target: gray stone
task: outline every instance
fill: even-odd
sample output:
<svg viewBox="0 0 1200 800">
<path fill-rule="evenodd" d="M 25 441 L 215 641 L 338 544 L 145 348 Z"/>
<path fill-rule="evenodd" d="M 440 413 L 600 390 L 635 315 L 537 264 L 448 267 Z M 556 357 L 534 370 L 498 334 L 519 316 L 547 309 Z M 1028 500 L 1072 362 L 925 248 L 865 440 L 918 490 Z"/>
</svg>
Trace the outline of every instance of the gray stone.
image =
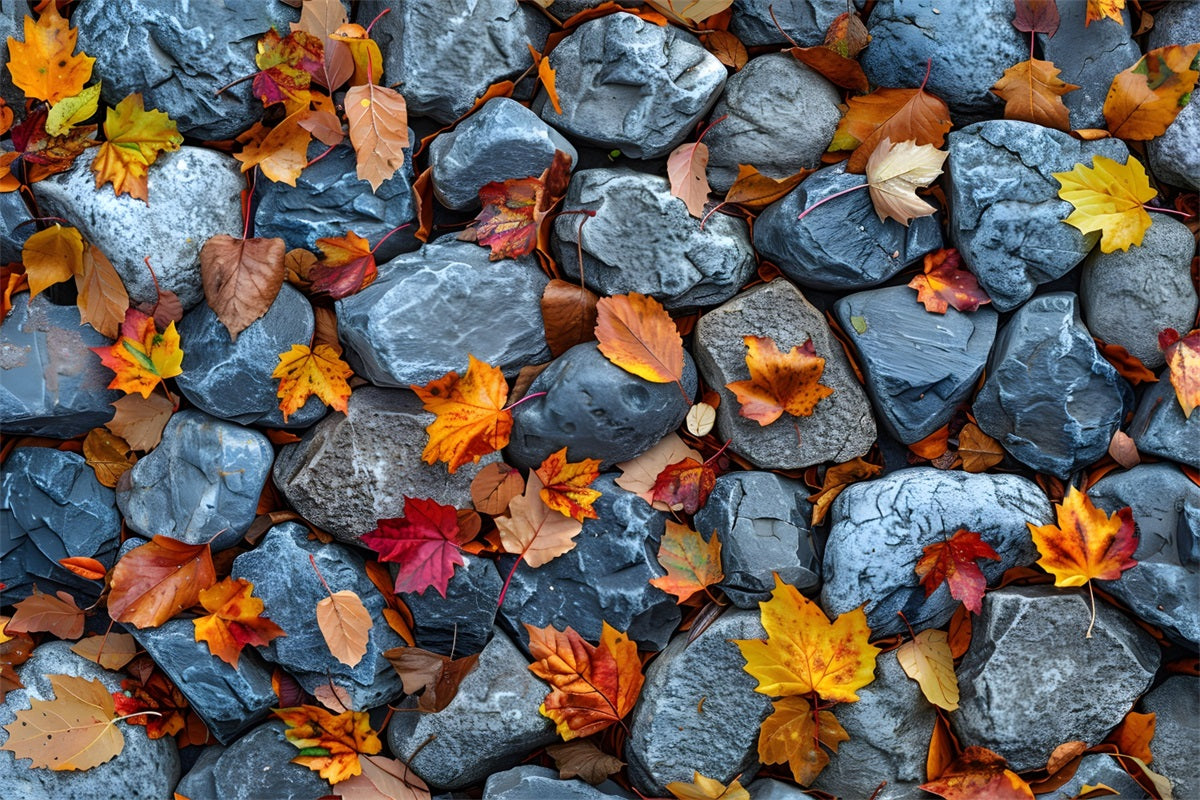
<svg viewBox="0 0 1200 800">
<path fill-rule="evenodd" d="M 802 46 L 820 45 L 824 40 L 825 32 L 836 17 L 847 10 L 846 4 L 840 0 L 734 0 L 730 30 L 747 46 L 782 44 L 789 43 L 789 38 Z M 772 9 L 778 25 L 772 19 Z"/>
<path fill-rule="evenodd" d="M 363 557 L 346 545 L 311 540 L 307 527 L 291 522 L 274 526 L 256 548 L 235 558 L 231 575 L 254 583 L 254 595 L 264 600 L 264 613 L 286 633 L 258 650 L 266 660 L 281 665 L 309 692 L 331 682 L 347 691 L 352 709 L 364 710 L 397 700 L 402 694 L 401 680 L 382 652 L 404 644 L 383 618 L 384 598 L 366 576 Z M 366 653 L 354 668 L 333 657 L 317 625 L 316 605 L 332 593 L 345 590 L 356 593 L 372 618 Z"/>
<path fill-rule="evenodd" d="M 25 240 L 37 230 L 30 213 L 19 191 L 0 193 L 0 264 L 12 263 L 21 261 L 21 253 Z M 3 50 L 0 50 L 0 58 L 4 58 Z M 2 32 L 0 32 L 0 42 L 2 42 Z M 0 21 L 5 18 L 0 15 Z"/>
<path fill-rule="evenodd" d="M 1053 519 L 1050 504 L 1038 486 L 1026 478 L 1013 475 L 973 474 L 918 466 L 848 486 L 832 504 L 832 524 L 824 553 L 821 604 L 834 617 L 866 603 L 867 620 L 874 636 L 888 636 L 907 630 L 896 612 L 902 612 L 915 630 L 941 626 L 949 620 L 958 604 L 944 584 L 927 597 L 914 568 L 926 546 L 949 538 L 962 528 L 976 533 L 999 554 L 1001 560 L 979 559 L 978 564 L 987 582 L 994 583 L 1013 566 L 1028 566 L 1038 558 L 1026 523 L 1049 524 Z"/>
<path fill-rule="evenodd" d="M 944 314 L 929 312 L 917 300 L 914 290 L 902 285 L 852 294 L 833 304 L 840 326 L 856 348 L 866 379 L 865 384 L 877 416 L 891 435 L 904 444 L 916 443 L 947 423 L 960 403 L 968 399 L 985 366 L 996 332 L 998 314 L 986 306 L 967 314 L 950 307 Z"/>
<path fill-rule="evenodd" d="M 662 650 L 682 618 L 675 597 L 648 583 L 652 579 L 667 574 L 656 559 L 667 515 L 650 507 L 641 497 L 616 485 L 613 474 L 603 474 L 591 486 L 603 494 L 593 505 L 599 518 L 585 520 L 572 550 L 533 570 L 524 564 L 517 565 L 497 617 L 522 648 L 529 642 L 525 624 L 540 627 L 551 625 L 562 631 L 569 625 L 588 641 L 599 641 L 603 622 L 627 634 L 643 650 Z M 506 576 L 516 560 L 506 556 L 497 565 Z"/>
<path fill-rule="evenodd" d="M 747 783 L 758 768 L 757 740 L 761 723 L 772 711 L 770 698 L 755 691 L 758 681 L 744 670 L 745 660 L 733 640 L 766 638 L 757 611 L 728 610 L 689 644 L 687 632 L 675 636 L 669 646 L 650 664 L 638 703 L 631 715 L 630 733 L 625 752 L 630 780 L 643 794 L 659 797 L 667 796 L 666 784 L 675 780 L 691 784 L 694 771 L 726 784 L 741 774 Z"/>
<path fill-rule="evenodd" d="M 1161 659 L 1154 639 L 1123 614 L 1097 598 L 1095 625 L 1087 639 L 1091 610 L 1085 589 L 1066 590 L 1048 586 L 1008 587 L 985 594 L 982 613 L 975 622 L 971 644 L 957 670 L 961 706 L 950 719 L 963 746 L 983 746 L 1005 757 L 1014 772 L 1042 768 L 1054 749 L 1067 740 L 1098 744 L 1125 716 L 1139 695 L 1149 687 Z"/>
<path fill-rule="evenodd" d="M 781 279 L 747 290 L 721 306 L 703 315 L 697 324 L 694 345 L 696 360 L 707 385 L 719 391 L 722 400 L 717 410 L 718 438 L 731 441 L 730 448 L 762 469 L 797 469 L 829 461 L 841 463 L 865 454 L 876 438 L 876 427 L 867 398 L 823 315 L 791 284 Z M 725 384 L 750 378 L 745 359 L 747 335 L 771 337 L 780 351 L 785 353 L 811 339 L 817 355 L 826 361 L 820 383 L 835 390 L 820 401 L 811 416 L 794 417 L 786 415 L 767 426 L 739 415 L 740 404 Z"/>
<path fill-rule="evenodd" d="M 551 453 L 567 445 L 569 459 L 598 458 L 607 466 L 634 458 L 647 450 L 682 423 L 699 386 L 695 365 L 685 350 L 682 391 L 678 384 L 649 382 L 613 364 L 599 352 L 594 341 L 577 345 L 553 361 L 531 384 L 528 394 L 547 392 L 544 396 L 530 400 L 513 409 L 514 425 L 506 453 L 509 463 L 522 467 L 536 467 Z"/>
<path fill-rule="evenodd" d="M 173 153 L 162 153 L 148 169 L 148 204 L 127 194 L 117 196 L 109 183 L 97 189 L 91 167 L 94 155 L 79 156 L 70 169 L 34 184 L 33 192 L 43 214 L 62 217 L 79 229 L 84 239 L 98 247 L 110 260 L 123 281 L 133 304 L 157 301 L 156 287 L 144 260 L 148 256 L 160 287 L 177 293 L 186 311 L 204 299 L 199 266 L 199 250 L 208 239 L 217 234 L 240 236 L 243 228 L 239 198 L 244 182 L 236 160 L 226 154 L 202 148 L 186 146 Z"/>
<path fill-rule="evenodd" d="M 5 2 L 0 8 L 0 63 L 7 64 L 11 58 L 7 42 L 10 37 L 20 41 L 25 41 L 23 20 L 27 16 L 34 17 L 24 0 L 13 0 L 13 2 Z M 10 71 L 7 67 L 0 71 L 0 96 L 14 112 L 22 108 L 25 97 L 23 91 L 12 82 Z"/>
<path fill-rule="evenodd" d="M 503 632 L 497 630 L 481 654 L 477 665 L 463 680 L 454 699 L 442 711 L 435 713 L 404 711 L 394 714 L 387 730 L 388 743 L 394 755 L 404 761 L 425 781 L 435 787 L 451 790 L 463 789 L 516 763 L 529 753 L 558 739 L 553 723 L 537 711 L 551 688 L 528 670 L 528 661 Z M 415 707 L 415 699 L 408 699 L 401 707 Z"/>
<path fill-rule="evenodd" d="M 1200 190 L 1200 158 L 1194 145 L 1200 137 L 1200 104 L 1189 103 L 1181 112 L 1162 135 L 1146 143 L 1147 160 L 1152 172 L 1158 179 L 1185 190 Z"/>
<path fill-rule="evenodd" d="M 558 20 L 564 21 L 578 13 L 601 5 L 609 0 L 554 0 L 546 10 Z M 614 0 L 619 6 L 631 8 L 645 6 L 644 0 Z"/>
<path fill-rule="evenodd" d="M 1102 784 L 1117 792 L 1117 797 L 1129 800 L 1150 800 L 1150 796 L 1109 754 L 1095 753 L 1082 756 L 1073 777 L 1066 783 L 1052 791 L 1035 795 L 1040 800 L 1069 800 L 1078 796 L 1085 785 L 1095 787 Z"/>
<path fill-rule="evenodd" d="M 81 327 L 78 307 L 54 305 L 44 293 L 30 302 L 28 292 L 12 297 L 13 308 L 0 326 L 0 421 L 6 433 L 36 435 L 67 439 L 80 435 L 109 421 L 114 413 L 111 404 L 122 396 L 122 392 L 106 389 L 114 375 L 89 348 L 112 345 L 112 341 L 88 326 Z"/>
<path fill-rule="evenodd" d="M 291 761 L 301 751 L 285 737 L 285 725 L 277 719 L 255 728 L 223 750 L 206 749 L 191 770 L 180 783 L 176 791 L 193 800 L 311 800 L 328 795 L 331 785 L 316 772 Z"/>
<path fill-rule="evenodd" d="M 217 800 L 218 796 L 217 791 L 215 769 L 218 762 L 227 749 L 224 745 L 216 744 L 210 744 L 203 747 L 193 763 L 174 790 L 178 794 L 189 798 Z"/>
<path fill-rule="evenodd" d="M 578 779 L 560 780 L 557 771 L 544 767 L 528 764 L 515 767 L 489 776 L 483 790 L 483 800 L 546 800 L 550 798 L 557 800 L 599 800 L 616 797 L 633 799 L 633 795 L 623 790 L 610 780 L 597 787 Z"/>
<path fill-rule="evenodd" d="M 1170 677 L 1143 698 L 1142 705 L 1145 711 L 1156 715 L 1155 733 L 1150 745 L 1154 758 L 1152 768 L 1172 782 L 1174 796 L 1178 798 L 1196 797 L 1200 789 L 1200 682 L 1195 677 L 1181 675 Z"/>
<path fill-rule="evenodd" d="M 1146 50 L 1159 48 L 1172 44 L 1200 42 L 1200 3 L 1196 0 L 1175 0 L 1157 11 L 1154 15 L 1154 24 L 1149 33 Z"/>
<path fill-rule="evenodd" d="M 493 560 L 462 553 L 463 564 L 455 567 L 444 597 L 431 587 L 422 593 L 406 592 L 396 595 L 407 605 L 414 619 L 413 632 L 417 647 L 455 658 L 476 654 L 483 650 L 492 633 L 503 582 Z"/>
<path fill-rule="evenodd" d="M 144 536 L 164 535 L 193 545 L 211 541 L 214 552 L 236 545 L 254 520 L 259 496 L 270 472 L 275 451 L 264 434 L 190 409 L 174 414 L 166 424 L 160 445 L 134 465 L 118 485 L 117 502 L 130 529 Z"/>
<path fill-rule="evenodd" d="M 549 279 L 536 267 L 533 258 L 490 262 L 488 249 L 449 234 L 381 266 L 379 278 L 367 288 L 336 303 L 340 340 L 347 349 L 347 359 L 355 371 L 376 385 L 403 388 L 440 378 L 450 371 L 466 372 L 468 353 L 512 376 L 524 365 L 549 361 L 539 301 Z"/>
<path fill-rule="evenodd" d="M 425 465 L 420 458 L 428 438 L 425 428 L 435 417 L 422 409 L 421 402 L 412 392 L 362 387 L 351 393 L 347 414 L 332 414 L 307 431 L 300 442 L 286 445 L 278 453 L 273 471 L 274 481 L 291 505 L 306 519 L 342 541 L 356 543 L 362 535 L 376 528 L 378 519 L 403 517 L 405 496 L 436 498 L 441 503 L 465 508 L 470 502 L 469 483 L 483 466 L 500 458 L 491 453 L 475 464 L 466 464 L 450 475 L 444 464 Z"/>
<path fill-rule="evenodd" d="M 1064 292 L 1036 296 L 1011 317 L 997 337 L 987 367 L 988 376 L 972 407 L 980 429 L 999 441 L 1014 458 L 1034 469 L 1064 479 L 1104 455 L 1133 400 L 1129 385 L 1098 351 L 1091 335 L 1080 319 L 1076 295 Z"/>
<path fill-rule="evenodd" d="M 572 177 L 563 207 L 566 212 L 586 210 L 596 214 L 589 218 L 569 213 L 559 216 L 554 224 L 553 250 L 562 271 L 572 278 L 580 278 L 579 240 L 582 235 L 582 261 L 587 284 L 602 296 L 634 292 L 656 297 L 667 309 L 718 304 L 732 297 L 753 273 L 756 265 L 748 227 L 742 219 L 715 213 L 703 224 L 689 214 L 683 201 L 672 195 L 668 179 L 621 168 L 581 170 Z"/>
<path fill-rule="evenodd" d="M 1159 376 L 1158 382 L 1148 385 L 1145 389 L 1134 416 L 1127 429 L 1141 453 L 1157 456 L 1200 469 L 1200 414 L 1193 413 L 1190 418 L 1185 416 L 1165 369 Z"/>
<path fill-rule="evenodd" d="M 760 778 L 750 783 L 746 788 L 752 800 L 806 800 L 812 796 L 796 785 L 770 778 Z"/>
<path fill-rule="evenodd" d="M 438 135 L 429 147 L 432 187 L 438 200 L 450 209 L 467 210 L 479 207 L 479 190 L 490 182 L 538 176 L 551 165 L 557 150 L 570 156 L 572 166 L 578 162 L 578 153 L 568 140 L 520 103 L 505 97 L 497 97 L 490 100 L 453 130 Z"/>
<path fill-rule="evenodd" d="M 549 60 L 556 73 L 556 87 L 563 113 L 559 115 L 542 90 L 531 107 L 546 121 L 575 139 L 609 149 L 614 148 L 633 158 L 653 158 L 664 156 L 683 141 L 715 102 L 725 82 L 727 69 L 691 35 L 673 26 L 660 27 L 628 13 L 616 13 L 581 24 L 550 53 Z"/>
<path fill-rule="evenodd" d="M 1093 156 L 1100 155 L 1125 164 L 1129 151 L 1123 142 L 1113 138 L 1089 142 L 1077 140 L 1067 134 L 1027 122 L 993 119 L 949 133 L 949 156 L 946 163 L 952 241 L 999 311 L 1010 311 L 1030 297 L 1037 286 L 1063 276 L 1081 262 L 1099 239 L 1099 232 L 1081 234 L 1077 229 L 1062 222 L 1074 208 L 1057 194 L 1061 186 L 1051 173 L 1070 171 L 1080 162 L 1091 168 Z"/>
<path fill-rule="evenodd" d="M 1195 240 L 1190 230 L 1182 223 L 1165 215 L 1154 213 L 1141 245 L 1105 254 L 1097 247 L 1083 262 L 1080 291 L 1083 313 L 1092 334 L 1108 343 L 1121 345 L 1150 369 L 1158 369 L 1166 363 L 1158 344 L 1158 332 L 1166 328 L 1174 328 L 1182 332 L 1189 330 L 1196 317 L 1198 305 L 1197 290 L 1191 278 L 1191 262 L 1196 250 Z"/>
<path fill-rule="evenodd" d="M 815 551 L 808 522 L 811 516 L 811 506 L 806 497 L 809 492 L 801 482 L 768 472 L 742 471 L 719 476 L 706 503 L 695 516 L 694 528 L 704 536 L 718 535 L 721 546 L 721 561 L 724 577 L 719 586 L 738 608 L 757 609 L 759 602 L 768 600 L 775 584 L 774 576 L 802 591 L 815 591 L 820 581 L 820 563 Z"/>
<path fill-rule="evenodd" d="M 169 797 L 179 778 L 180 766 L 177 746 L 171 737 L 150 740 L 145 727 L 118 723 L 124 738 L 123 749 L 113 759 L 84 771 L 55 771 L 44 768 L 31 768 L 29 759 L 16 759 L 12 752 L 0 749 L 0 796 L 25 800 L 111 800 L 118 797 L 127 800 L 158 800 Z M 64 641 L 45 641 L 36 648 L 32 657 L 17 671 L 25 688 L 8 691 L 6 702 L 0 705 L 0 746 L 8 740 L 10 734 L 4 727 L 13 724 L 18 711 L 30 708 L 32 699 L 50 700 L 55 698 L 48 676 L 67 675 L 101 682 L 108 691 L 120 691 L 122 675 L 105 669 L 70 651 L 71 643 Z"/>
<path fill-rule="evenodd" d="M 855 191 L 824 204 L 802 219 L 797 219 L 800 213 L 828 196 L 865 183 L 864 176 L 846 173 L 844 163 L 820 170 L 807 178 L 785 197 L 767 207 L 754 223 L 754 245 L 762 257 L 777 265 L 787 277 L 805 287 L 841 291 L 866 288 L 881 283 L 943 244 L 940 221 L 936 216 L 918 217 L 907 226 L 890 219 L 881 222 L 867 192 Z"/>
</svg>

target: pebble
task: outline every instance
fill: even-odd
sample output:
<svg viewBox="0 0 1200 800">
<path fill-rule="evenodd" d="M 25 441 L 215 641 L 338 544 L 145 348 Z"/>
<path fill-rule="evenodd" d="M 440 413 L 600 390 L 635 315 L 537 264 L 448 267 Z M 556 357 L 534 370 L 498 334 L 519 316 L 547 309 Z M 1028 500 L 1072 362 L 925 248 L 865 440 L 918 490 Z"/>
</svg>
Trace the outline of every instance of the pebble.
<svg viewBox="0 0 1200 800">
<path fill-rule="evenodd" d="M 735 0 L 732 7 L 733 11 L 729 29 L 747 46 L 790 44 L 789 39 L 802 46 L 814 46 L 822 43 L 827 29 L 836 17 L 847 10 L 845 4 L 839 0 Z"/>
<path fill-rule="evenodd" d="M 193 800 L 216 798 L 225 800 L 307 800 L 323 796 L 329 792 L 329 783 L 307 767 L 290 762 L 301 752 L 285 736 L 285 725 L 277 719 L 256 727 L 226 748 L 207 747 L 176 789 L 178 793 Z"/>
<path fill-rule="evenodd" d="M 556 771 L 545 767 L 529 764 L 492 774 L 484 785 L 483 800 L 545 800 L 550 797 L 559 800 L 599 800 L 616 797 L 632 800 L 633 795 L 625 791 L 610 780 L 604 782 L 598 787 L 591 786 L 580 779 L 561 780 Z"/>
<path fill-rule="evenodd" d="M 444 597 L 430 587 L 422 593 L 404 592 L 397 595 L 406 605 L 414 618 L 413 632 L 417 647 L 450 657 L 459 658 L 478 653 L 483 650 L 492 634 L 503 580 L 493 560 L 465 553 L 459 553 L 464 563 L 455 567 Z"/>
<path fill-rule="evenodd" d="M 1200 419 L 1200 415 L 1193 412 L 1191 418 L 1185 417 L 1167 371 L 1160 372 L 1158 381 L 1145 388 L 1134 415 L 1128 426 L 1127 431 L 1134 441 L 1140 453 L 1172 460 L 1195 469 L 1200 469 Z"/>
</svg>

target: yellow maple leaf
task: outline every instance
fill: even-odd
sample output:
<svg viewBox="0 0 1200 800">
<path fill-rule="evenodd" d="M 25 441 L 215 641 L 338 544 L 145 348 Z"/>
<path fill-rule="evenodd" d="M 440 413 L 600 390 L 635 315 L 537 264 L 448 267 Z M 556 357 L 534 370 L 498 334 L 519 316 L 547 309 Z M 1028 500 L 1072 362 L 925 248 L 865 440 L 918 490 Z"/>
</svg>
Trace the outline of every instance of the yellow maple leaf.
<svg viewBox="0 0 1200 800">
<path fill-rule="evenodd" d="M 719 781 L 705 776 L 695 771 L 692 784 L 677 781 L 666 784 L 666 788 L 677 800 L 750 800 L 750 793 L 735 779 L 727 786 Z"/>
<path fill-rule="evenodd" d="M 162 111 L 144 109 L 142 95 L 134 93 L 125 98 L 114 108 L 108 109 L 104 129 L 106 140 L 100 147 L 92 166 L 95 173 L 97 190 L 109 181 L 113 184 L 115 194 L 127 193 L 148 203 L 147 170 L 161 152 L 178 150 L 183 141 L 175 123 Z"/>
<path fill-rule="evenodd" d="M 84 246 L 80 232 L 73 227 L 56 224 L 29 236 L 22 248 L 22 259 L 29 285 L 31 299 L 50 286 L 82 273 Z"/>
<path fill-rule="evenodd" d="M 281 380 L 277 396 L 281 398 L 280 407 L 286 422 L 289 415 L 300 409 L 311 395 L 315 395 L 328 406 L 344 413 L 348 411 L 348 400 L 351 390 L 347 380 L 353 373 L 351 369 L 328 344 L 319 344 L 314 348 L 294 343 L 290 351 L 279 354 L 279 363 L 270 376 Z"/>
<path fill-rule="evenodd" d="M 49 3 L 36 22 L 27 15 L 24 22 L 24 41 L 20 42 L 11 37 L 7 40 L 11 58 L 7 64 L 13 83 L 24 91 L 27 97 L 43 100 L 53 103 L 79 94 L 91 76 L 94 59 L 83 53 L 74 54 L 77 38 L 77 29 L 70 28 L 68 22 L 59 14 L 56 4 Z"/>
<path fill-rule="evenodd" d="M 100 356 L 103 364 L 117 374 L 107 388 L 120 389 L 127 394 L 139 393 L 146 399 L 156 386 L 164 380 L 181 374 L 183 353 L 175 323 L 171 322 L 163 333 L 157 333 L 154 318 L 130 307 L 126 312 L 120 331 L 120 338 L 111 346 L 89 348 Z"/>
<path fill-rule="evenodd" d="M 1107 18 L 1113 20 L 1119 25 L 1124 25 L 1121 10 L 1125 8 L 1126 0 L 1087 0 L 1086 8 L 1085 27 L 1090 26 L 1091 22 Z"/>
<path fill-rule="evenodd" d="M 1062 221 L 1086 233 L 1102 231 L 1100 246 L 1103 253 L 1111 253 L 1118 249 L 1125 251 L 1132 245 L 1141 245 L 1145 231 L 1151 225 L 1151 218 L 1143 206 L 1157 194 L 1151 187 L 1144 166 L 1132 155 L 1124 165 L 1103 156 L 1096 155 L 1090 168 L 1079 162 L 1071 171 L 1052 174 L 1062 184 L 1057 196 L 1073 205 L 1074 211 Z"/>
<path fill-rule="evenodd" d="M 292 762 L 308 767 L 334 785 L 362 773 L 359 755 L 374 755 L 382 750 L 382 743 L 370 725 L 369 715 L 362 711 L 348 711 L 335 715 L 318 706 L 305 705 L 291 708 L 273 709 L 273 713 L 286 723 L 285 737 L 302 752 Z"/>
<path fill-rule="evenodd" d="M 788 764 L 796 781 L 804 786 L 810 786 L 831 759 L 822 746 L 836 753 L 840 743 L 849 740 L 849 735 L 836 719 L 832 711 L 822 710 L 815 713 L 807 701 L 800 697 L 785 697 L 773 703 L 773 713 L 762 723 L 758 745 L 759 760 L 766 764 Z"/>
<path fill-rule="evenodd" d="M 410 386 L 422 401 L 425 410 L 437 416 L 426 428 L 429 440 L 421 456 L 425 463 L 433 464 L 440 460 L 446 462 L 451 474 L 465 463 L 478 461 L 482 456 L 504 447 L 508 444 L 513 422 L 511 411 L 504 406 L 508 392 L 508 385 L 500 369 L 479 360 L 468 354 L 468 370 L 461 378 L 455 370 L 423 386 L 415 385 Z"/>
</svg>

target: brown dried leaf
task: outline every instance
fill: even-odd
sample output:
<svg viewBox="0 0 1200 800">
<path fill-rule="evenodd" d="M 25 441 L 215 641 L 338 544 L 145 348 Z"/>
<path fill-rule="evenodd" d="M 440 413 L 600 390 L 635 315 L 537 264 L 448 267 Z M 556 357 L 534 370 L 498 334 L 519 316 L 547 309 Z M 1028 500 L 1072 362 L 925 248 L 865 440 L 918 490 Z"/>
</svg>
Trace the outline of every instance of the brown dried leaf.
<svg viewBox="0 0 1200 800">
<path fill-rule="evenodd" d="M 331 594 L 317 603 L 316 610 L 318 625 L 331 653 L 340 661 L 350 667 L 356 667 L 366 654 L 372 618 L 357 594 L 348 590 L 342 590 Z"/>
<path fill-rule="evenodd" d="M 94 471 L 97 479 L 104 487 L 115 488 L 120 477 L 133 466 L 137 459 L 132 455 L 130 446 L 124 439 L 103 428 L 96 428 L 89 432 L 83 442 L 82 447 L 86 462 Z"/>
<path fill-rule="evenodd" d="M 118 339 L 120 326 L 124 320 L 126 310 L 129 306 L 129 297 L 120 277 L 111 263 L 99 249 L 89 243 L 84 249 L 81 272 L 75 276 L 78 293 L 77 303 L 80 311 L 81 322 L 91 324 L 94 329 L 110 339 Z"/>
<path fill-rule="evenodd" d="M 130 634 L 111 632 L 105 635 L 96 635 L 83 638 L 70 648 L 73 652 L 110 670 L 120 670 L 136 655 L 138 649 L 135 641 Z"/>
<path fill-rule="evenodd" d="M 473 506 L 481 513 L 496 516 L 506 513 L 512 498 L 523 494 L 525 483 L 519 471 L 502 462 L 493 462 L 481 469 L 471 483 L 470 490 Z"/>
<path fill-rule="evenodd" d="M 967 423 L 959 434 L 959 442 L 956 453 L 963 459 L 963 470 L 970 473 L 980 473 L 1001 462 L 1004 458 L 1004 451 L 999 442 L 986 434 L 974 423 Z"/>
<path fill-rule="evenodd" d="M 85 622 L 84 612 L 77 606 L 72 596 L 63 590 L 51 595 L 40 592 L 34 587 L 34 593 L 14 605 L 14 614 L 5 627 L 7 633 L 16 633 L 49 632 L 61 639 L 77 639 L 82 635 Z"/>
<path fill-rule="evenodd" d="M 138 451 L 148 451 L 156 447 L 161 439 L 162 431 L 174 411 L 173 403 L 161 394 L 151 394 L 148 398 L 137 394 L 127 395 L 112 403 L 116 411 L 114 418 L 105 424 L 108 430 L 126 441 L 131 449 Z"/>
<path fill-rule="evenodd" d="M 1140 463 L 1140 456 L 1135 442 L 1130 436 L 1122 431 L 1116 430 L 1113 435 L 1108 450 L 1108 454 L 1125 469 L 1131 469 Z"/>
<path fill-rule="evenodd" d="M 541 309 L 547 344 L 553 357 L 559 356 L 577 344 L 594 340 L 597 317 L 597 296 L 587 288 L 555 278 L 548 283 L 541 297 Z"/>
<path fill-rule="evenodd" d="M 344 103 L 349 124 L 349 135 L 356 154 L 356 173 L 358 178 L 369 182 L 373 192 L 405 165 L 404 149 L 409 146 L 406 102 L 402 95 L 393 89 L 371 83 L 351 87 L 347 92 Z"/>
<path fill-rule="evenodd" d="M 286 246 L 282 239 L 237 239 L 224 233 L 210 238 L 200 250 L 201 277 L 207 302 L 230 333 L 231 339 L 236 341 L 238 334 L 266 312 L 279 292 L 285 276 L 284 257 Z"/>
<path fill-rule="evenodd" d="M 561 779 L 566 780 L 579 778 L 593 785 L 598 785 L 617 772 L 626 764 L 621 760 L 600 750 L 592 740 L 588 738 L 552 744 L 546 747 L 546 751 L 554 760 Z"/>
</svg>

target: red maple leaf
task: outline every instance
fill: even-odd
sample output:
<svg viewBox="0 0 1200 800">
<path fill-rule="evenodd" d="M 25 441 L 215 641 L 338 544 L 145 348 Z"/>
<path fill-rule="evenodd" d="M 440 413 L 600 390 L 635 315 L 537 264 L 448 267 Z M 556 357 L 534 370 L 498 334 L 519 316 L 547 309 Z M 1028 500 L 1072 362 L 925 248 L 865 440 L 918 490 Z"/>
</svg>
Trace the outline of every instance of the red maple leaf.
<svg viewBox="0 0 1200 800">
<path fill-rule="evenodd" d="M 453 506 L 444 506 L 430 499 L 405 497 L 405 517 L 379 520 L 377 529 L 363 536 L 362 542 L 380 554 L 380 561 L 399 563 L 395 586 L 395 593 L 415 591 L 420 594 L 432 585 L 444 597 L 455 567 L 464 563 L 461 554 L 461 546 L 471 539 L 460 530 L 457 511 Z"/>
<path fill-rule="evenodd" d="M 317 244 L 322 250 L 323 258 L 311 268 L 310 275 L 312 280 L 311 289 L 314 293 L 326 294 L 335 300 L 339 300 L 357 292 L 369 285 L 376 279 L 378 273 L 374 252 L 370 246 L 369 241 L 350 231 L 343 237 L 327 237 L 318 239 Z"/>
<path fill-rule="evenodd" d="M 717 473 L 714 465 L 729 444 L 727 441 L 713 456 L 701 463 L 690 457 L 668 465 L 659 473 L 652 488 L 652 500 L 664 503 L 674 510 L 682 510 L 688 514 L 694 514 L 704 505 L 715 484 Z"/>
<path fill-rule="evenodd" d="M 915 568 L 928 597 L 942 582 L 947 582 L 951 597 L 962 602 L 971 611 L 977 614 L 981 612 L 981 600 L 986 588 L 986 581 L 976 561 L 981 558 L 1000 561 L 999 556 L 990 545 L 982 541 L 979 533 L 960 529 L 949 539 L 926 546 Z"/>
<path fill-rule="evenodd" d="M 944 314 L 950 305 L 960 312 L 976 311 L 981 305 L 991 303 L 990 299 L 980 286 L 975 275 L 961 267 L 961 256 L 955 248 L 937 250 L 924 257 L 924 273 L 914 277 L 907 286 L 918 291 L 918 301 L 924 304 L 927 311 Z"/>
<path fill-rule="evenodd" d="M 459 238 L 469 238 L 491 248 L 490 259 L 516 258 L 529 254 L 539 247 L 545 218 L 566 190 L 570 175 L 571 157 L 561 151 L 556 151 L 552 164 L 540 176 L 487 183 L 480 191 L 479 196 L 483 207 L 476 219 L 476 226 Z"/>
</svg>

